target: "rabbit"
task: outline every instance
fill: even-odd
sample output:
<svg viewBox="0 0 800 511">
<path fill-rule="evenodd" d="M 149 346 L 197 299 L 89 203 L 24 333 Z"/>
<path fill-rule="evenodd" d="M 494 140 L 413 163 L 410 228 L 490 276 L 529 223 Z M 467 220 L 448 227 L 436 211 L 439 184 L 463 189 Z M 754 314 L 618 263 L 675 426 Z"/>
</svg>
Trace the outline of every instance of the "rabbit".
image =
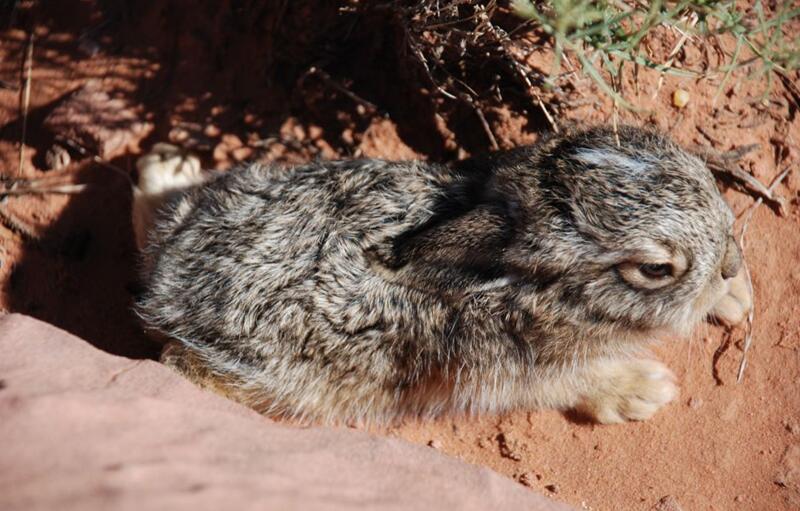
<svg viewBox="0 0 800 511">
<path fill-rule="evenodd" d="M 751 306 L 751 293 L 744 275 L 742 256 L 732 234 L 734 218 L 704 163 L 658 132 L 624 125 L 615 130 L 600 126 L 551 136 L 540 143 L 446 165 L 417 161 L 320 161 L 292 168 L 253 164 L 218 174 L 200 170 L 199 163 L 172 146 L 161 145 L 139 162 L 139 183 L 134 199 L 134 224 L 141 249 L 143 292 L 134 307 L 147 331 L 164 340 L 162 361 L 202 386 L 228 396 L 270 416 L 319 423 L 388 423 L 413 417 L 502 412 L 522 408 L 577 409 L 601 424 L 647 419 L 678 395 L 674 373 L 648 353 L 649 343 L 668 334 L 686 335 L 702 319 L 712 315 L 731 325 L 741 321 Z"/>
</svg>

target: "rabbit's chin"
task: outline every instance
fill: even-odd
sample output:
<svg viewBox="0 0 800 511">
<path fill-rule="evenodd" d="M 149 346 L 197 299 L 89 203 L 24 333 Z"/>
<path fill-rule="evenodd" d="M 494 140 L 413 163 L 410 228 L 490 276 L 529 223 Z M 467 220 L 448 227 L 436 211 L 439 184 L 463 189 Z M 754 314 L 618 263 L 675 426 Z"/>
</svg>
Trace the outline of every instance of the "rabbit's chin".
<svg viewBox="0 0 800 511">
<path fill-rule="evenodd" d="M 665 321 L 652 329 L 653 338 L 684 338 L 689 337 L 694 329 L 701 323 L 713 315 L 714 307 L 728 294 L 728 284 L 721 279 L 711 283 L 704 288 L 696 299 L 675 310 L 670 314 L 663 314 L 659 316 Z"/>
</svg>

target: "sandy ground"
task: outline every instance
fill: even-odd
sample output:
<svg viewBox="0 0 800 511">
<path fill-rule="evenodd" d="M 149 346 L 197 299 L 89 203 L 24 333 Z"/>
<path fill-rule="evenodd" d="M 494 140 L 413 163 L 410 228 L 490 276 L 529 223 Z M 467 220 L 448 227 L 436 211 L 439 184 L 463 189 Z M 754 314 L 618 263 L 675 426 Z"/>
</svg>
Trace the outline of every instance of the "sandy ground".
<svg viewBox="0 0 800 511">
<path fill-rule="evenodd" d="M 0 31 L 0 163 L 4 177 L 44 178 L 89 184 L 83 193 L 8 196 L 0 204 L 5 226 L 0 227 L 0 304 L 6 310 L 27 313 L 73 332 L 108 352 L 136 358 L 155 357 L 157 350 L 142 334 L 129 308 L 136 291 L 135 256 L 129 218 L 130 198 L 128 176 L 134 176 L 134 159 L 156 141 L 171 140 L 197 151 L 207 165 L 222 169 L 249 158 L 293 164 L 315 158 L 367 156 L 448 160 L 479 150 L 481 144 L 453 133 L 393 89 L 381 94 L 383 84 L 356 87 L 380 112 L 373 112 L 324 80 L 271 81 L 252 63 L 270 51 L 246 33 L 243 41 L 207 40 L 220 26 L 207 4 L 194 17 L 175 14 L 181 9 L 149 7 L 135 22 L 124 17 L 109 28 L 92 1 L 75 8 L 55 7 L 28 15 L 35 34 L 23 167 L 18 166 L 22 126 L 20 99 L 23 94 L 28 32 L 12 27 Z M 623 77 L 623 89 L 644 111 L 618 111 L 587 81 L 559 108 L 557 122 L 605 123 L 620 122 L 659 126 L 687 146 L 708 146 L 721 151 L 758 143 L 741 167 L 767 185 L 788 166 L 795 169 L 775 190 L 787 201 L 783 214 L 766 204 L 755 210 L 747 228 L 745 252 L 755 289 L 754 341 L 742 383 L 736 384 L 745 330 L 704 325 L 688 340 L 666 340 L 655 349 L 681 379 L 682 396 L 649 422 L 599 427 L 569 413 L 522 411 L 501 417 L 450 418 L 428 423 L 407 423 L 376 431 L 423 444 L 475 464 L 484 465 L 556 499 L 587 509 L 746 509 L 761 510 L 800 509 L 800 205 L 800 124 L 797 101 L 786 84 L 776 80 L 771 93 L 762 100 L 766 80 L 748 80 L 739 72 L 720 90 L 719 81 L 643 75 Z M 532 142 L 548 126 L 537 108 L 521 113 L 500 106 L 486 113 L 500 147 Z M 742 227 L 755 200 L 726 181 L 720 183 Z M 52 171 L 45 152 L 55 144 L 66 145 L 71 164 Z M 678 57 L 687 65 L 709 57 L 690 42 Z M 672 94 L 678 87 L 690 91 L 690 103 L 683 110 L 672 106 Z M 653 54 L 670 52 L 675 35 L 649 41 Z M 548 55 L 532 55 L 533 64 L 544 67 Z M 230 58 L 218 58 L 222 47 Z"/>
</svg>

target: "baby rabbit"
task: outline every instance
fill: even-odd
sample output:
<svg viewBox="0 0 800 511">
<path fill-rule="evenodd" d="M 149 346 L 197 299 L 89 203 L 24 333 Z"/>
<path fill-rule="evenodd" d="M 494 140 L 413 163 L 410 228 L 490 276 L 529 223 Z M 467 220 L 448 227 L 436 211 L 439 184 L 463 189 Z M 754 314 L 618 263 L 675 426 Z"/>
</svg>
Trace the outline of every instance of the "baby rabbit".
<svg viewBox="0 0 800 511">
<path fill-rule="evenodd" d="M 289 169 L 255 164 L 214 176 L 200 170 L 199 163 L 166 144 L 141 160 L 134 219 L 143 257 L 144 293 L 135 308 L 148 329 L 167 340 L 161 359 L 202 385 L 226 394 L 266 414 L 322 422 L 384 422 L 406 416 L 433 416 L 450 412 L 495 412 L 523 407 L 581 408 L 602 424 L 647 419 L 678 394 L 671 371 L 647 355 L 647 342 L 668 333 L 685 334 L 709 313 L 734 324 L 750 310 L 750 294 L 741 273 L 741 255 L 732 235 L 733 216 L 704 163 L 658 133 L 624 126 L 616 132 L 600 127 L 553 137 L 536 146 L 505 151 L 447 166 L 422 162 L 353 161 L 319 162 Z"/>
</svg>

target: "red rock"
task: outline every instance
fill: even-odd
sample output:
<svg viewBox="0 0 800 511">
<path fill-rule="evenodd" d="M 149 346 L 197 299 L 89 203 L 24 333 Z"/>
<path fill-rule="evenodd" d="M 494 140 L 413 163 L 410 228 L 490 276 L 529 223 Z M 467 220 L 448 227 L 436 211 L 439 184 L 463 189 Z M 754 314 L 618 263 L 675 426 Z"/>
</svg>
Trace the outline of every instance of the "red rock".
<svg viewBox="0 0 800 511">
<path fill-rule="evenodd" d="M 7 511 L 24 510 L 203 509 L 520 509 L 549 511 L 568 509 L 486 469 L 468 465 L 429 448 L 351 430 L 314 427 L 300 428 L 272 422 L 244 407 L 196 387 L 157 362 L 116 357 L 98 350 L 80 339 L 37 320 L 14 314 L 0 317 L 0 475 L 0 509 Z"/>
</svg>

